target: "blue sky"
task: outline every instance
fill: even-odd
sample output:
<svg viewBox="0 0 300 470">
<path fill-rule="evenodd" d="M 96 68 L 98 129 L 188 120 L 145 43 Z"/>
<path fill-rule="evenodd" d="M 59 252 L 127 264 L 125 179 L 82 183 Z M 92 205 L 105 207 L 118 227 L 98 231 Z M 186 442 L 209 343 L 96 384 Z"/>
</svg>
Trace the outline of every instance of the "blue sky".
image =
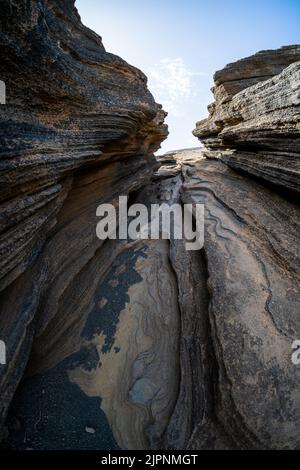
<svg viewBox="0 0 300 470">
<path fill-rule="evenodd" d="M 83 23 L 98 33 L 102 38 L 106 50 L 120 56 L 128 62 L 140 68 L 148 77 L 149 88 L 156 100 L 161 103 L 169 114 L 167 121 L 170 133 L 160 152 L 180 148 L 197 146 L 198 142 L 191 133 L 196 121 L 207 116 L 207 106 L 213 99 L 211 92 L 213 73 L 227 64 L 263 49 L 277 48 L 283 45 L 300 43 L 300 0 L 136 0 L 77 0 L 76 5 L 81 16 Z"/>
</svg>

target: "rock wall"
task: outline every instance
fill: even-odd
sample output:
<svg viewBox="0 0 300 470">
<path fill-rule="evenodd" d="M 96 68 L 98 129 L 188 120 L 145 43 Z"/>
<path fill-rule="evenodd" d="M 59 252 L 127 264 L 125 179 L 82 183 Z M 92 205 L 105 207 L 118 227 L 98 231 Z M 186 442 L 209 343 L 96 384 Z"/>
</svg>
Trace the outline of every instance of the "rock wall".
<svg viewBox="0 0 300 470">
<path fill-rule="evenodd" d="M 95 236 L 96 208 L 102 202 L 117 202 L 117 196 L 128 194 L 146 184 L 157 165 L 153 155 L 167 135 L 167 126 L 163 124 L 165 114 L 147 89 L 147 80 L 144 74 L 118 57 L 105 51 L 100 37 L 82 25 L 73 0 L 12 1 L 5 0 L 1 3 L 0 54 L 0 79 L 6 83 L 6 105 L 0 105 L 1 124 L 0 131 L 0 194 L 1 206 L 0 251 L 1 255 L 0 280 L 1 297 L 0 334 L 7 347 L 7 365 L 0 368 L 1 402 L 0 406 L 1 430 L 9 405 L 25 369 L 32 346 L 33 336 L 37 341 L 61 315 L 62 304 L 69 304 L 63 315 L 70 328 L 76 322 L 74 314 L 77 295 L 84 296 L 83 283 L 86 268 L 98 257 L 101 261 L 102 242 Z M 99 281 L 105 269 L 104 259 L 94 277 Z M 75 342 L 72 332 L 70 337 L 63 340 L 65 349 L 68 342 Z M 45 355 L 52 343 L 50 339 L 43 346 Z"/>
<path fill-rule="evenodd" d="M 204 202 L 206 210 L 205 253 L 208 276 L 210 326 L 216 367 L 212 412 L 195 429 L 189 444 L 193 448 L 227 448 L 298 449 L 300 425 L 299 403 L 300 370 L 291 360 L 292 343 L 300 337 L 300 325 L 298 311 L 300 296 L 299 228 L 300 216 L 298 196 L 300 177 L 300 142 L 299 138 L 300 108 L 300 46 L 288 46 L 275 51 L 264 51 L 225 67 L 215 74 L 215 103 L 209 107 L 209 117 L 197 123 L 194 133 L 204 143 L 203 160 L 183 165 L 184 178 L 182 200 L 186 202 Z M 224 441 L 224 432 L 233 442 Z"/>
<path fill-rule="evenodd" d="M 210 331 L 214 355 L 214 375 L 212 379 L 212 408 L 203 414 L 203 420 L 196 426 L 189 443 L 190 448 L 224 448 L 268 449 L 299 448 L 299 401 L 300 369 L 291 361 L 292 343 L 299 337 L 300 329 L 298 310 L 300 295 L 299 233 L 300 215 L 299 206 L 256 181 L 237 174 L 220 161 L 203 159 L 183 168 L 184 177 L 182 201 L 205 204 L 206 224 L 204 250 L 208 275 L 207 284 L 210 296 L 209 311 Z M 224 431 L 227 439 L 224 444 Z"/>
<path fill-rule="evenodd" d="M 299 192 L 300 171 L 299 156 L 300 143 L 299 138 L 300 102 L 300 46 L 289 46 L 273 51 L 263 51 L 250 57 L 229 65 L 214 75 L 215 84 L 214 90 L 215 102 L 209 106 L 209 117 L 197 123 L 194 135 L 203 141 L 208 151 L 206 156 L 216 156 L 233 168 L 244 171 L 286 189 Z"/>
</svg>

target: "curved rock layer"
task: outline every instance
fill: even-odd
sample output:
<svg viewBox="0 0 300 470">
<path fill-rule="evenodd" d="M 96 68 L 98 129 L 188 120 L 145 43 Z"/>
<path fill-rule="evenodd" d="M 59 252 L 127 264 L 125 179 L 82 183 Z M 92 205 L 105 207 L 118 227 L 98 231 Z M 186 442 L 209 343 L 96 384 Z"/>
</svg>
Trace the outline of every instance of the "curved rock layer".
<svg viewBox="0 0 300 470">
<path fill-rule="evenodd" d="M 215 101 L 209 108 L 209 117 L 197 123 L 194 135 L 201 139 L 208 151 L 207 156 L 217 157 L 235 169 L 244 171 L 288 190 L 299 192 L 300 170 L 299 156 L 300 150 L 299 124 L 300 118 L 300 46 L 289 46 L 273 51 L 263 51 L 255 55 L 227 66 L 222 70 L 216 73 L 214 77 L 215 83 L 214 91 Z"/>
<path fill-rule="evenodd" d="M 210 295 L 209 316 L 215 363 L 213 420 L 207 419 L 194 430 L 189 446 L 194 449 L 206 447 L 208 436 L 212 434 L 214 446 L 219 444 L 212 421 L 219 433 L 219 428 L 227 433 L 238 448 L 299 448 L 300 412 L 299 390 L 300 384 L 300 369 L 291 362 L 292 342 L 300 336 L 300 324 L 298 312 L 300 293 L 299 231 L 300 215 L 299 207 L 261 185 L 236 174 L 221 162 L 204 160 L 193 167 L 184 167 L 183 202 L 204 203 L 206 212 L 205 251 L 208 275 L 208 287 Z"/>
<path fill-rule="evenodd" d="M 107 241 L 61 295 L 56 315 L 36 336 L 26 376 L 18 390 L 9 413 L 9 444 L 16 448 L 153 449 L 299 449 L 300 409 L 299 395 L 300 369 L 291 359 L 293 341 L 300 336 L 300 325 L 298 312 L 300 292 L 299 236 L 300 220 L 299 207 L 260 183 L 240 176 L 221 162 L 203 158 L 203 151 L 170 154 L 160 159 L 161 169 L 153 176 L 153 182 L 138 193 L 134 202 L 151 203 L 205 203 L 205 242 L 202 251 L 186 251 L 183 240 Z"/>
<path fill-rule="evenodd" d="M 24 371 L 31 348 L 33 336 L 41 334 L 56 317 L 67 291 L 76 286 L 78 295 L 81 288 L 78 280 L 103 243 L 96 238 L 95 225 L 96 207 L 102 202 L 115 202 L 119 194 L 125 195 L 144 185 L 158 166 L 153 155 L 167 135 L 167 126 L 163 124 L 165 114 L 147 89 L 147 80 L 144 74 L 118 57 L 105 51 L 100 37 L 82 25 L 73 0 L 50 0 L 13 2 L 5 0 L 1 3 L 0 28 L 0 77 L 6 86 L 6 104 L 0 106 L 1 125 L 0 130 L 0 248 L 1 260 L 0 273 L 1 309 L 0 324 L 1 340 L 6 342 L 7 365 L 0 368 L 0 385 L 1 393 L 0 418 L 2 430 L 8 406 Z"/>
<path fill-rule="evenodd" d="M 156 160 L 153 154 L 167 134 L 163 111 L 148 91 L 144 74 L 104 50 L 101 39 L 82 25 L 72 0 L 12 2 L 4 0 L 1 18 L 1 52 L 0 71 L 7 88 L 7 104 L 1 107 L 1 232 L 0 337 L 7 345 L 7 365 L 0 365 L 0 423 L 2 446 L 20 449 L 300 449 L 300 368 L 291 361 L 293 341 L 300 338 L 299 306 L 300 288 L 299 241 L 299 206 L 285 193 L 263 183 L 265 179 L 290 191 L 298 189 L 298 100 L 299 46 L 293 46 L 270 52 L 266 51 L 216 73 L 217 103 L 211 117 L 197 128 L 209 150 L 175 151 Z M 185 240 L 99 240 L 96 236 L 96 209 L 101 202 L 110 202 L 118 209 L 118 195 L 129 195 L 129 203 L 205 204 L 204 247 L 198 251 L 185 251 Z M 234 171 L 230 166 L 259 177 L 252 179 Z M 205 155 L 219 155 L 219 159 L 205 159 Z"/>
</svg>

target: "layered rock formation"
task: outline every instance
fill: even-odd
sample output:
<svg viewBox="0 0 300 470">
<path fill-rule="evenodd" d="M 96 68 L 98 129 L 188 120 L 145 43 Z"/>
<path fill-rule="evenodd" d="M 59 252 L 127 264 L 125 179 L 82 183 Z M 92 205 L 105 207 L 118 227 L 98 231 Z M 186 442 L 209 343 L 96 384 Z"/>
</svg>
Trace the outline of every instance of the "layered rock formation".
<svg viewBox="0 0 300 470">
<path fill-rule="evenodd" d="M 217 368 L 215 379 L 213 416 L 197 427 L 190 442 L 191 448 L 225 445 L 223 431 L 230 437 L 238 448 L 299 448 L 300 370 L 291 362 L 291 344 L 300 336 L 300 325 L 298 311 L 300 296 L 299 226 L 300 212 L 296 194 L 299 190 L 300 174 L 300 100 L 300 46 L 288 46 L 275 51 L 265 51 L 227 66 L 215 74 L 215 103 L 209 107 L 209 118 L 197 123 L 194 133 L 204 143 L 203 160 L 183 169 L 184 179 L 182 200 L 186 202 L 204 202 L 206 209 L 205 255 L 208 273 L 208 286 L 211 297 L 209 307 L 211 331 Z"/>
<path fill-rule="evenodd" d="M 1 269 L 1 297 L 0 336 L 7 346 L 7 365 L 0 368 L 1 403 L 0 407 L 1 429 L 10 403 L 26 366 L 34 336 L 37 340 L 47 329 L 50 323 L 59 319 L 62 304 L 67 303 L 71 313 L 75 306 L 69 296 L 73 290 L 84 296 L 78 281 L 101 248 L 102 242 L 95 236 L 96 207 L 102 202 L 114 202 L 119 193 L 124 195 L 146 184 L 157 165 L 153 155 L 167 135 L 167 128 L 163 123 L 165 114 L 147 89 L 147 81 L 143 73 L 116 56 L 105 51 L 100 37 L 82 25 L 73 0 L 58 1 L 54 0 L 12 2 L 7 0 L 1 2 L 0 29 L 1 54 L 0 76 L 6 85 L 6 105 L 0 106 L 1 172 L 0 178 L 1 196 Z M 95 276 L 99 280 L 105 264 L 103 259 Z M 64 311 L 70 326 L 74 323 L 74 318 Z M 44 344 L 46 351 L 50 346 L 50 341 Z"/>
<path fill-rule="evenodd" d="M 184 167 L 183 202 L 205 203 L 206 225 L 204 250 L 208 274 L 210 332 L 214 351 L 213 407 L 195 429 L 189 445 L 192 449 L 212 447 L 224 448 L 224 431 L 237 448 L 299 448 L 299 405 L 300 369 L 291 362 L 291 344 L 300 336 L 300 325 L 298 311 L 300 294 L 299 232 L 300 208 L 257 182 L 238 175 L 218 161 L 203 160 L 192 167 Z"/>
<path fill-rule="evenodd" d="M 205 243 L 202 251 L 187 252 L 182 240 L 116 241 L 106 242 L 105 250 L 99 250 L 63 296 L 57 315 L 35 340 L 27 375 L 15 397 L 9 414 L 10 444 L 17 448 L 51 449 L 55 448 L 112 449 L 248 449 L 299 448 L 299 398 L 300 370 L 291 360 L 291 345 L 300 333 L 298 310 L 300 290 L 299 251 L 299 229 L 300 219 L 298 206 L 257 182 L 239 175 L 219 161 L 204 159 L 202 151 L 169 155 L 160 159 L 161 167 L 150 183 L 135 198 L 136 203 L 181 202 L 205 204 Z"/>
<path fill-rule="evenodd" d="M 299 248 L 299 207 L 292 198 L 298 189 L 299 121 L 299 45 L 264 52 L 230 65 L 216 75 L 216 103 L 208 120 L 198 124 L 196 132 L 207 148 L 172 152 L 156 160 L 153 154 L 167 134 L 163 112 L 147 89 L 146 76 L 117 57 L 105 52 L 100 38 L 82 25 L 72 1 L 41 0 L 14 3 L 4 0 L 2 17 L 0 77 L 7 85 L 7 104 L 1 108 L 1 251 L 0 338 L 7 344 L 7 364 L 0 367 L 2 445 L 19 449 L 299 449 L 300 413 L 300 368 L 291 362 L 292 342 L 300 338 L 299 307 L 300 283 Z M 96 207 L 104 201 L 118 205 L 118 195 L 129 195 L 129 203 L 205 204 L 205 243 L 201 251 L 185 251 L 185 240 L 99 240 L 96 236 Z"/>
<path fill-rule="evenodd" d="M 239 169 L 266 180 L 281 187 L 299 192 L 300 170 L 299 158 L 300 82 L 300 46 L 288 46 L 275 51 L 263 51 L 250 57 L 229 65 L 214 75 L 215 84 L 214 90 L 215 102 L 209 106 L 209 118 L 198 122 L 194 135 L 201 139 L 208 150 L 206 156 L 218 156 L 232 168 Z"/>
</svg>

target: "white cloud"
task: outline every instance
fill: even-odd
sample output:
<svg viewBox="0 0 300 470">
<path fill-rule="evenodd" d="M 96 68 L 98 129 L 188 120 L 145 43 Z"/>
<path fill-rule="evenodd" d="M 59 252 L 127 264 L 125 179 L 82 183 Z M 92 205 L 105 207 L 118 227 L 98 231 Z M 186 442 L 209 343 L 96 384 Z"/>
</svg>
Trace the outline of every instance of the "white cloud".
<svg viewBox="0 0 300 470">
<path fill-rule="evenodd" d="M 181 57 L 175 58 L 165 58 L 160 60 L 148 73 L 149 83 L 149 88 L 153 94 L 156 101 L 161 103 L 166 111 L 175 116 L 180 116 L 182 113 L 182 105 L 188 101 L 195 93 L 194 87 L 197 87 L 194 78 L 196 76 L 202 76 L 206 74 L 202 72 L 194 72 L 190 70 Z"/>
</svg>

